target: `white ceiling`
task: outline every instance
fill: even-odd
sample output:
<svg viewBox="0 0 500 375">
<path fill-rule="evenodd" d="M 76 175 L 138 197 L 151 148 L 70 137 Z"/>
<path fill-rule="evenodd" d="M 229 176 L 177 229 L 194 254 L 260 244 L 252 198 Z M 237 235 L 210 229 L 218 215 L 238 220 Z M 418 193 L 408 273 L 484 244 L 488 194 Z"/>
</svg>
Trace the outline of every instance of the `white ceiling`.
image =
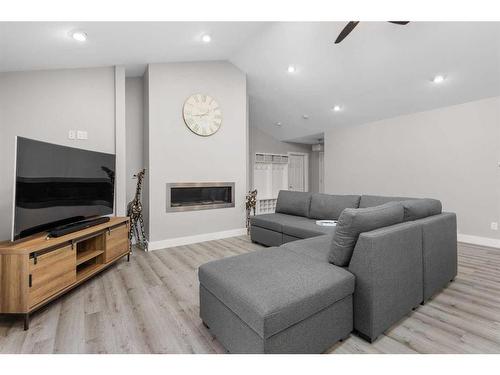
<svg viewBox="0 0 500 375">
<path fill-rule="evenodd" d="M 266 129 L 278 138 L 285 139 L 299 138 L 338 125 L 353 125 L 464 102 L 500 94 L 500 23 L 487 23 L 411 22 L 406 27 L 383 22 L 361 22 L 341 44 L 336 45 L 332 42 L 346 23 L 282 23 L 273 25 L 239 52 L 232 61 L 248 74 L 251 116 L 252 124 Z M 446 75 L 446 80 L 438 86 L 429 81 L 437 73 Z M 287 73 L 288 64 L 296 64 L 297 72 L 292 75 Z M 334 113 L 330 110 L 336 104 L 343 106 L 343 111 Z M 273 126 L 276 121 L 282 122 L 282 127 Z M 303 114 L 310 115 L 307 120 L 302 119 Z"/>
<path fill-rule="evenodd" d="M 0 71 L 9 71 L 113 65 L 126 65 L 128 76 L 141 75 L 147 62 L 214 60 L 230 60 L 247 74 L 250 99 L 250 123 L 281 139 L 313 143 L 328 128 L 341 125 L 348 126 L 493 96 L 500 95 L 500 23 L 470 22 L 412 22 L 405 27 L 383 22 L 362 22 L 339 46 L 333 43 L 345 22 L 298 23 L 197 23 L 57 23 L 44 23 L 0 23 Z M 88 33 L 88 41 L 82 44 L 70 39 L 70 31 L 80 29 Z M 446 80 L 439 86 L 430 81 L 435 74 L 445 74 Z M 200 41 L 203 32 L 212 35 L 212 42 L 206 45 Z M 298 69 L 293 75 L 286 72 L 290 63 Z M 342 105 L 342 112 L 330 111 L 334 104 Z M 281 121 L 282 127 L 274 126 Z"/>
<path fill-rule="evenodd" d="M 160 62 L 226 60 L 251 37 L 265 28 L 266 23 L 238 22 L 29 22 L 0 22 L 0 71 L 14 71 L 101 66 L 126 65 L 128 76 L 138 76 L 143 74 L 147 63 Z M 71 38 L 72 31 L 85 31 L 89 39 L 83 43 L 77 42 Z M 213 41 L 208 44 L 202 43 L 201 38 L 205 33 L 211 35 Z"/>
</svg>

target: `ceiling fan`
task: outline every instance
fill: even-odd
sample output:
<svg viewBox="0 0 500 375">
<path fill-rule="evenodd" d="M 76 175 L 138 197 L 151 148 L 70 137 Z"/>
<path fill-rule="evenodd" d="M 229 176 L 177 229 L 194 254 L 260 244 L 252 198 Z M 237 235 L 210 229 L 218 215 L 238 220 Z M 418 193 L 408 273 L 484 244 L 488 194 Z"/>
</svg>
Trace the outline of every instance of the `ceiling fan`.
<svg viewBox="0 0 500 375">
<path fill-rule="evenodd" d="M 335 45 L 339 43 L 351 33 L 354 28 L 358 25 L 359 21 L 350 21 L 344 28 L 340 33 L 335 41 Z M 387 22 L 399 25 L 406 25 L 411 21 L 389 21 Z"/>
</svg>

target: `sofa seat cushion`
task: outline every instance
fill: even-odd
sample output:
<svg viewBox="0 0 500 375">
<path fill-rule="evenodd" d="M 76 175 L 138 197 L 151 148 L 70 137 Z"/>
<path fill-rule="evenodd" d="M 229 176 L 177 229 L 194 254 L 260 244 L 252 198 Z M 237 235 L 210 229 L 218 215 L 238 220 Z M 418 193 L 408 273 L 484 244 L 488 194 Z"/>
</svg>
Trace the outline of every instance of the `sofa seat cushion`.
<svg viewBox="0 0 500 375">
<path fill-rule="evenodd" d="M 304 217 L 285 214 L 279 213 L 273 213 L 269 214 L 264 214 L 253 216 L 250 219 L 252 226 L 256 226 L 267 229 L 276 231 L 281 233 L 283 230 L 283 225 L 289 225 L 291 224 L 298 225 L 302 223 L 308 222 L 308 219 Z"/>
<path fill-rule="evenodd" d="M 278 194 L 276 206 L 276 213 L 288 214 L 298 216 L 308 217 L 309 213 L 311 197 L 311 193 L 307 192 L 289 191 L 285 190 L 281 190 Z"/>
<path fill-rule="evenodd" d="M 331 234 L 335 231 L 335 227 L 325 226 L 321 226 L 316 224 L 316 220 L 312 219 L 307 219 L 303 221 L 290 222 L 283 225 L 282 232 L 287 235 L 303 239 L 322 235 L 327 234 Z"/>
<path fill-rule="evenodd" d="M 329 254 L 331 250 L 333 238 L 332 234 L 327 235 L 323 235 L 305 239 L 295 241 L 287 243 L 281 246 L 281 247 L 293 252 L 297 254 L 303 255 L 319 261 L 325 262 L 329 262 Z"/>
<path fill-rule="evenodd" d="M 210 292 L 233 312 L 262 338 L 267 338 L 311 316 L 353 293 L 354 289 L 354 276 L 344 269 L 300 255 L 281 247 L 275 247 L 210 262 L 202 265 L 199 269 L 199 283 Z"/>
<path fill-rule="evenodd" d="M 402 204 L 398 202 L 390 202 L 379 206 L 356 209 L 345 209 L 339 218 L 333 238 L 331 252 L 329 258 L 330 262 L 338 266 L 348 266 L 358 238 L 361 233 L 396 224 L 403 222 L 404 212 Z"/>
<path fill-rule="evenodd" d="M 309 215 L 310 218 L 321 220 L 337 220 L 342 212 L 345 208 L 359 208 L 360 195 L 334 195 L 315 193 L 312 194 Z"/>
</svg>

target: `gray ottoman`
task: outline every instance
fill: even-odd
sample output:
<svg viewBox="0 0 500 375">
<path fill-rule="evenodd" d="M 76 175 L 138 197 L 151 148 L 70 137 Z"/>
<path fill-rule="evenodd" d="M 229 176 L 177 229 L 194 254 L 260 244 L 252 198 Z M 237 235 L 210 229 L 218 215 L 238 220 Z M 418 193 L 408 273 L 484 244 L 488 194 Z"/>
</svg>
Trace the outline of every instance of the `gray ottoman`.
<svg viewBox="0 0 500 375">
<path fill-rule="evenodd" d="M 334 265 L 295 253 L 284 248 L 271 248 L 210 262 L 201 266 L 199 270 L 200 292 L 200 317 L 211 332 L 230 353 L 322 353 L 339 340 L 347 337 L 353 328 L 352 295 L 354 288 L 354 276 L 349 272 Z"/>
</svg>

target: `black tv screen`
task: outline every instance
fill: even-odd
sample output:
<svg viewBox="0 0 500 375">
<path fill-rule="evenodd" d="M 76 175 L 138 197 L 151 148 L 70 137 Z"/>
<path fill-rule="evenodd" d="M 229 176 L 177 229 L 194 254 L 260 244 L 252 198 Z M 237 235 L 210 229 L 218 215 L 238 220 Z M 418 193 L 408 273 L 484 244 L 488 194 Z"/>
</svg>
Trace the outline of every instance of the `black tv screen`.
<svg viewBox="0 0 500 375">
<path fill-rule="evenodd" d="M 113 213 L 114 201 L 115 155 L 63 146 L 20 137 L 17 137 L 13 232 L 12 239 L 16 240 L 39 232 L 48 231 L 55 227 L 68 224 L 89 218 Z"/>
</svg>

